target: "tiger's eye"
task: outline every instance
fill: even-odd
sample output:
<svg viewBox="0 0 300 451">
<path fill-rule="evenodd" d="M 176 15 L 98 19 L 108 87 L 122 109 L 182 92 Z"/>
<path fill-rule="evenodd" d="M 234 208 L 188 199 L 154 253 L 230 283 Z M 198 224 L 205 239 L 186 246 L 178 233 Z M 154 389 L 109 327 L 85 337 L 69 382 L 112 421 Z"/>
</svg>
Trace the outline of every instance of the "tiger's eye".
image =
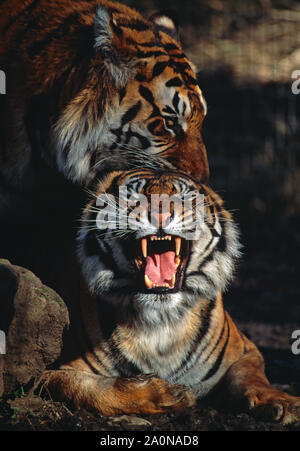
<svg viewBox="0 0 300 451">
<path fill-rule="evenodd" d="M 177 118 L 167 118 L 166 120 L 165 118 L 165 123 L 167 127 L 173 129 L 178 123 Z"/>
</svg>

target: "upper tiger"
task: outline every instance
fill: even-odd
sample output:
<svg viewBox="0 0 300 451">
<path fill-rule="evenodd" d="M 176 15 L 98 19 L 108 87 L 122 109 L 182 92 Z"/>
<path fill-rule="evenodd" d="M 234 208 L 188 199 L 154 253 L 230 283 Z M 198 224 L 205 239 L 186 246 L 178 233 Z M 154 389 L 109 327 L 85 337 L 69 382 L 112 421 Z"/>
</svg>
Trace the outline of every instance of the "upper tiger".
<svg viewBox="0 0 300 451">
<path fill-rule="evenodd" d="M 205 147 L 202 140 L 201 129 L 206 110 L 206 106 L 192 65 L 184 54 L 178 39 L 176 25 L 170 17 L 158 13 L 148 21 L 134 10 L 124 5 L 106 0 L 81 1 L 61 0 L 11 0 L 0 3 L 0 69 L 5 72 L 7 81 L 7 95 L 1 97 L 1 131 L 0 152 L 2 160 L 0 174 L 10 186 L 32 186 L 40 169 L 45 164 L 59 170 L 66 178 L 81 185 L 86 185 L 94 179 L 97 173 L 113 169 L 130 169 L 138 166 L 178 168 L 204 182 L 208 179 L 209 173 Z"/>
</svg>

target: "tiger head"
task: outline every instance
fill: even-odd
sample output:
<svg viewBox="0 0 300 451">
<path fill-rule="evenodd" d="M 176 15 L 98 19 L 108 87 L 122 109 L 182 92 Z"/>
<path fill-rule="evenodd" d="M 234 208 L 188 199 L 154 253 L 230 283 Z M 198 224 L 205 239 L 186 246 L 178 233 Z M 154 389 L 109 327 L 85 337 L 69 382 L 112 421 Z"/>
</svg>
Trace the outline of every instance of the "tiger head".
<svg viewBox="0 0 300 451">
<path fill-rule="evenodd" d="M 202 138 L 202 123 L 206 113 L 206 104 L 199 87 L 192 64 L 185 56 L 178 40 L 176 25 L 172 19 L 165 14 L 157 14 L 147 21 L 131 8 L 115 3 L 105 2 L 105 6 L 98 6 L 93 16 L 93 51 L 86 83 L 69 102 L 58 120 L 54 129 L 62 150 L 61 155 L 67 155 L 67 161 L 60 165 L 76 180 L 87 179 L 92 180 L 98 170 L 125 170 L 130 168 L 141 167 L 179 169 L 203 182 L 207 181 L 209 173 L 206 151 Z M 81 18 L 90 24 L 91 18 Z M 85 154 L 87 147 L 90 151 Z"/>
<path fill-rule="evenodd" d="M 161 306 L 170 306 L 175 302 L 193 302 L 201 296 L 213 301 L 219 292 L 224 290 L 233 273 L 235 260 L 239 255 L 239 243 L 237 229 L 229 213 L 224 209 L 222 200 L 211 189 L 185 174 L 177 171 L 165 171 L 145 169 L 111 173 L 101 182 L 84 212 L 82 220 L 82 227 L 78 236 L 79 244 L 78 251 L 84 275 L 91 291 L 100 297 L 104 293 L 119 302 L 128 294 L 130 299 L 134 298 L 137 304 Z"/>
</svg>

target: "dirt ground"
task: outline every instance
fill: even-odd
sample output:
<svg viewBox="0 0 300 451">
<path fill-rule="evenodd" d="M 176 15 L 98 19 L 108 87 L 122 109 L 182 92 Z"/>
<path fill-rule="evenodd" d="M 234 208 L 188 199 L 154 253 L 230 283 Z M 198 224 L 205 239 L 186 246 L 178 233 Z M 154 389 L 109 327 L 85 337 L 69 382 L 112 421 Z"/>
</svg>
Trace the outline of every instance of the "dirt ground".
<svg viewBox="0 0 300 451">
<path fill-rule="evenodd" d="M 295 395 L 300 395 L 300 356 L 293 355 L 291 348 L 291 335 L 294 330 L 300 330 L 300 290 L 298 282 L 300 266 L 275 263 L 271 258 L 255 256 L 241 263 L 235 283 L 225 296 L 225 305 L 242 330 L 258 345 L 266 360 L 266 371 L 272 383 L 277 387 Z M 246 413 L 220 410 L 207 404 L 207 401 L 199 401 L 197 406 L 187 410 L 169 414 L 134 416 L 120 416 L 112 418 L 106 418 L 84 411 L 76 411 L 64 404 L 34 395 L 27 396 L 21 388 L 9 398 L 3 399 L 0 405 L 0 431 L 130 431 L 252 431 L 273 431 L 300 430 L 300 426 L 284 426 L 253 418 Z"/>
</svg>

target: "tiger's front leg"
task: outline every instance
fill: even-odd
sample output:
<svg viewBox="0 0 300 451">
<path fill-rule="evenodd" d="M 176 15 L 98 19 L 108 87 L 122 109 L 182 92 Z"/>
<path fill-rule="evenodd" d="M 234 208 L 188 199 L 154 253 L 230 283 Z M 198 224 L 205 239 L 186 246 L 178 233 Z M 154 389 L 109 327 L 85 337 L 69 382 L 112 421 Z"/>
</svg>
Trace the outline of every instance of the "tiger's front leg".
<svg viewBox="0 0 300 451">
<path fill-rule="evenodd" d="M 251 347 L 248 352 L 235 363 L 228 371 L 225 378 L 225 386 L 233 397 L 244 405 L 256 416 L 272 421 L 279 421 L 286 425 L 300 422 L 300 397 L 295 397 L 276 389 L 271 386 L 264 372 L 264 362 L 262 357 L 255 345 L 249 342 Z"/>
<path fill-rule="evenodd" d="M 162 413 L 192 406 L 195 401 L 195 397 L 184 387 L 180 385 L 173 385 L 161 379 L 147 375 L 141 375 L 137 377 L 127 378 L 111 378 L 73 369 L 64 369 L 60 370 L 47 371 L 43 374 L 42 382 L 49 390 L 52 395 L 72 404 L 78 408 L 83 408 L 100 412 L 103 416 L 111 416 L 123 413 L 150 414 Z"/>
</svg>

